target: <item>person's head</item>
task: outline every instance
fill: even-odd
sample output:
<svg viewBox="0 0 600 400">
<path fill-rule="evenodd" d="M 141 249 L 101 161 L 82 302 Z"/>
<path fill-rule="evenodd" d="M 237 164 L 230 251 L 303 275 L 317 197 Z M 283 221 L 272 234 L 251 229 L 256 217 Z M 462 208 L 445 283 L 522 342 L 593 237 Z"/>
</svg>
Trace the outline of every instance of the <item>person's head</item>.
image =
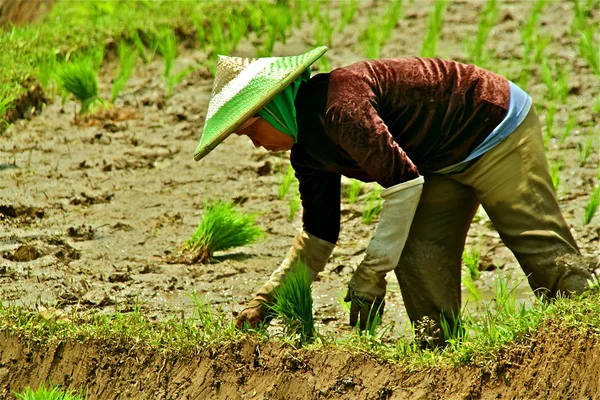
<svg viewBox="0 0 600 400">
<path fill-rule="evenodd" d="M 259 116 L 255 116 L 250 118 L 236 130 L 236 134 L 242 136 L 242 135 L 247 136 L 251 140 L 255 147 L 262 147 L 269 151 L 277 152 L 290 150 L 295 142 L 294 138 L 284 133 L 272 125 L 263 118 Z"/>
</svg>

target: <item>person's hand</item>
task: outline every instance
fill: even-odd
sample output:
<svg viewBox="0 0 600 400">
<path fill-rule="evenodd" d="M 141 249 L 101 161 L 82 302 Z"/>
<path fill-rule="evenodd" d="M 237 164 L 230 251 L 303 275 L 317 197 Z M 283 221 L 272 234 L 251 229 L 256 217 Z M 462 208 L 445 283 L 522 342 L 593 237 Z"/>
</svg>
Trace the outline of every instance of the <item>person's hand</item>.
<svg viewBox="0 0 600 400">
<path fill-rule="evenodd" d="M 374 327 L 380 324 L 384 310 L 385 304 L 385 300 L 377 298 L 373 300 L 369 300 L 365 298 L 356 295 L 353 289 L 349 288 L 344 301 L 351 303 L 349 325 L 352 327 L 356 327 L 358 322 L 360 331 L 367 330 L 371 331 Z"/>
<path fill-rule="evenodd" d="M 261 324 L 268 322 L 269 318 L 268 308 L 262 300 L 256 298 L 249 302 L 249 303 L 245 309 L 237 316 L 236 321 L 236 327 L 242 329 L 246 327 L 255 328 Z"/>
</svg>

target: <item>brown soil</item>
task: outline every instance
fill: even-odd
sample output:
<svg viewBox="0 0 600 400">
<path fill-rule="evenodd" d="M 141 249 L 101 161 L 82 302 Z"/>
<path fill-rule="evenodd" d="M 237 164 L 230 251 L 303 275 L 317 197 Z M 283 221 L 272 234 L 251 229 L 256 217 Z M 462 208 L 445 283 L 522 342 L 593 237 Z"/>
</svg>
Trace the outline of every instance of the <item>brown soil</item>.
<svg viewBox="0 0 600 400">
<path fill-rule="evenodd" d="M 278 200 L 279 171 L 287 166 L 286 154 L 270 154 L 234 134 L 198 165 L 191 158 L 201 132 L 212 83 L 210 73 L 203 67 L 183 80 L 170 100 L 165 98 L 161 59 L 146 65 L 140 63 L 117 103 L 117 111 L 74 122 L 76 105 L 70 101 L 63 107 L 57 97 L 49 100 L 41 115 L 16 122 L 0 139 L 0 280 L 2 300 L 27 306 L 38 304 L 67 311 L 95 309 L 107 312 L 131 310 L 138 300 L 145 314 L 158 318 L 169 314 L 190 315 L 194 307 L 189 295 L 194 289 L 229 316 L 238 312 L 281 260 L 301 224 L 299 213 L 289 221 L 287 200 Z M 593 260 L 600 256 L 598 216 L 590 226 L 582 226 L 582 213 L 594 184 L 599 158 L 597 147 L 585 164 L 579 161 L 578 148 L 600 120 L 590 109 L 600 90 L 588 65 L 578 58 L 571 66 L 569 102 L 555 116 L 560 133 L 569 114 L 578 112 L 577 128 L 562 146 L 556 139 L 549 143 L 548 159 L 565 161 L 558 193 L 563 211 L 585 256 Z M 71 363 L 76 359 L 87 365 L 101 365 L 96 372 L 106 377 L 118 368 L 119 379 L 98 380 L 97 398 L 131 389 L 128 385 L 136 381 L 135 368 L 153 367 L 154 383 L 142 385 L 144 396 L 152 396 L 145 386 L 155 387 L 161 398 L 176 398 L 180 386 L 189 398 L 203 398 L 192 387 L 209 389 L 212 379 L 192 379 L 196 371 L 212 371 L 215 360 L 167 361 L 164 368 L 171 368 L 171 375 L 157 374 L 164 362 L 157 356 L 143 357 L 149 364 L 139 363 L 99 344 L 87 346 L 63 343 L 58 350 L 72 367 L 65 367 L 64 375 L 88 373 Z M 259 222 L 268 234 L 265 241 L 217 256 L 219 262 L 205 264 L 171 263 L 180 246 L 195 231 L 205 200 L 216 197 L 237 200 L 245 211 L 259 212 Z M 320 329 L 346 334 L 346 317 L 338 301 L 354 267 L 358 264 L 375 225 L 363 225 L 360 216 L 364 202 L 353 205 L 343 204 L 341 238 L 324 274 L 314 286 L 315 317 Z M 364 371 L 370 379 L 360 378 L 373 399 L 385 387 L 373 372 L 382 371 L 382 380 L 394 379 L 394 393 L 427 393 L 428 386 L 445 382 L 430 371 L 413 376 L 396 367 L 390 375 L 387 367 L 357 356 L 337 353 L 298 353 L 319 376 L 307 397 L 313 398 L 322 390 L 333 398 L 336 388 L 347 391 L 344 371 Z M 489 220 L 482 212 L 471 227 L 468 245 L 482 244 L 483 268 L 489 269 L 477 283 L 484 295 L 492 290 L 498 266 L 503 276 L 524 277 L 512 255 L 502 244 Z M 511 66 L 518 69 L 520 30 L 533 2 L 502 3 L 499 21 L 490 37 L 488 47 L 499 60 L 493 68 L 506 74 Z M 439 48 L 441 57 L 464 60 L 463 40 L 475 32 L 481 4 L 456 1 L 447 10 Z M 573 5 L 565 2 L 549 2 L 542 13 L 540 32 L 554 38 L 546 51 L 550 59 L 568 60 L 576 56 L 578 37 L 568 35 Z M 432 2 L 407 3 L 405 13 L 382 55 L 388 57 L 419 54 Z M 283 368 L 276 373 L 245 366 L 243 356 L 238 365 L 247 367 L 245 378 L 266 397 L 281 398 L 282 390 L 303 391 L 292 381 L 306 375 Z M 366 21 L 368 3 L 361 3 L 358 22 L 336 36 L 328 56 L 334 68 L 363 58 L 357 34 Z M 386 318 L 401 331 L 407 322 L 396 278 L 390 276 Z M 303 52 L 312 45 L 312 26 L 306 26 L 274 49 L 277 55 Z M 15 338 L 5 338 L 14 346 L 13 356 L 30 354 L 30 363 L 46 365 L 45 351 Z M 439 372 L 451 389 L 460 378 L 479 383 L 482 377 L 476 368 L 458 372 Z M 178 69 L 203 61 L 208 55 L 188 50 L 178 60 Z M 105 65 L 100 76 L 102 95 L 108 99 L 114 64 Z M 545 90 L 536 69 L 528 90 L 538 104 Z M 286 365 L 276 348 L 266 347 L 267 363 Z M 235 53 L 239 55 L 255 55 L 250 43 L 245 41 Z M 555 359 L 575 365 L 577 350 Z M 521 301 L 530 301 L 534 296 L 525 284 L 521 289 Z M 485 390 L 508 390 L 514 386 L 484 384 Z M 565 342 L 555 350 L 548 341 L 545 351 L 568 351 Z M 239 373 L 231 372 L 227 386 L 235 383 Z M 468 386 L 456 383 L 455 397 Z M 333 373 L 321 367 L 331 359 Z M 551 384 L 540 379 L 530 386 Z M 240 395 L 236 388 L 230 388 L 233 398 Z M 547 355 L 540 351 L 540 367 Z M 114 356 L 126 366 L 111 362 Z M 34 376 L 44 378 L 43 368 Z"/>
<path fill-rule="evenodd" d="M 220 348 L 213 348 L 194 357 L 167 356 L 156 352 L 97 342 L 78 343 L 66 342 L 45 346 L 14 336 L 3 334 L 0 339 L 0 397 L 9 399 L 11 392 L 20 390 L 29 385 L 35 387 L 46 380 L 77 391 L 83 389 L 91 399 L 357 399 L 600 399 L 600 342 L 597 336 L 590 337 L 554 326 L 548 326 L 523 345 L 511 349 L 486 365 L 455 368 L 440 368 L 412 371 L 398 364 L 383 362 L 365 354 L 336 350 L 295 350 L 274 342 L 262 345 L 248 341 Z"/>
</svg>

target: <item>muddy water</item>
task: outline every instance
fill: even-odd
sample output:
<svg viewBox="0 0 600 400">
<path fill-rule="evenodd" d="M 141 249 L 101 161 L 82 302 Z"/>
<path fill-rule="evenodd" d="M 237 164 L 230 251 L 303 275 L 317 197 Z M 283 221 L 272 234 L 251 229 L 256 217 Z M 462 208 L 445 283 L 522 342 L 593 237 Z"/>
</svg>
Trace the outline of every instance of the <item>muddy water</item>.
<svg viewBox="0 0 600 400">
<path fill-rule="evenodd" d="M 189 295 L 195 291 L 227 316 L 239 312 L 282 259 L 301 221 L 299 213 L 290 221 L 287 200 L 279 200 L 277 194 L 281 171 L 288 167 L 287 155 L 255 149 L 247 138 L 230 137 L 202 162 L 196 164 L 191 157 L 199 138 L 212 85 L 210 74 L 203 67 L 182 81 L 171 98 L 166 100 L 160 59 L 148 65 L 139 64 L 118 102 L 119 114 L 74 123 L 75 103 L 67 102 L 63 108 L 56 97 L 39 117 L 17 123 L 0 138 L 0 279 L 2 302 L 38 307 L 54 307 L 68 312 L 94 309 L 107 312 L 131 310 L 138 301 L 144 312 L 158 319 L 167 315 L 190 315 L 195 308 Z M 555 139 L 549 143 L 549 160 L 564 160 L 559 191 L 561 206 L 583 253 L 591 259 L 599 257 L 598 220 L 583 228 L 582 213 L 595 179 L 599 154 L 595 150 L 585 164 L 580 162 L 577 148 L 600 119 L 589 108 L 600 93 L 588 66 L 580 60 L 573 64 L 570 79 L 571 93 L 567 106 L 561 106 L 556 118 L 560 131 L 569 113 L 577 113 L 578 128 L 562 146 Z M 259 213 L 259 222 L 267 234 L 262 242 L 218 255 L 217 262 L 201 265 L 173 263 L 173 257 L 196 228 L 205 200 L 217 197 L 239 201 L 245 211 Z M 354 268 L 358 265 L 375 225 L 363 225 L 360 214 L 365 201 L 350 205 L 344 200 L 342 215 L 342 234 L 325 272 L 314 285 L 315 318 L 323 331 L 346 333 L 346 317 L 339 302 Z M 489 269 L 476 282 L 485 300 L 491 297 L 497 273 L 523 281 L 523 275 L 511 253 L 504 247 L 484 213 L 479 213 L 469 235 L 468 246 L 481 246 L 482 268 Z M 497 57 L 494 69 L 501 73 L 514 73 L 520 58 L 520 28 L 532 4 L 528 2 L 502 3 L 498 25 L 490 36 L 488 49 Z M 464 60 L 463 41 L 475 33 L 480 3 L 453 2 L 447 10 L 439 48 L 441 57 Z M 382 55 L 388 57 L 419 54 L 431 2 L 408 3 L 403 17 Z M 549 57 L 565 61 L 577 53 L 577 40 L 567 34 L 572 12 L 570 3 L 548 3 L 542 16 L 540 32 L 556 38 L 546 50 Z M 365 26 L 368 4 L 362 4 L 357 24 L 336 37 L 328 56 L 334 68 L 363 58 L 358 39 L 359 27 Z M 390 276 L 386 321 L 392 322 L 400 334 L 406 330 L 407 320 L 397 282 Z M 295 32 L 285 45 L 276 45 L 277 55 L 303 52 L 311 46 L 312 27 L 308 25 Z M 189 50 L 178 59 L 178 69 L 202 61 L 207 55 Z M 113 65 L 107 64 L 101 72 L 101 90 L 105 98 L 109 97 Z M 545 92 L 535 69 L 529 90 L 536 102 Z M 517 291 L 520 302 L 531 303 L 534 295 L 524 282 Z M 243 41 L 236 54 L 253 56 L 252 46 Z M 468 306 L 481 309 L 471 301 Z"/>
</svg>

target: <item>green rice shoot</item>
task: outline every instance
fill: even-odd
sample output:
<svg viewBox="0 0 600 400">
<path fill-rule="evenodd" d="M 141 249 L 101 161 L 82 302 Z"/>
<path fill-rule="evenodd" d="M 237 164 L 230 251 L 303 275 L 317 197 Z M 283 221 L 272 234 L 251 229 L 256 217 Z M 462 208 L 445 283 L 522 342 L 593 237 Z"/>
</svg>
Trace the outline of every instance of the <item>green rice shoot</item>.
<svg viewBox="0 0 600 400">
<path fill-rule="evenodd" d="M 293 268 L 287 275 L 279 287 L 275 290 L 274 295 L 275 300 L 273 304 L 269 306 L 270 311 L 274 316 L 282 319 L 286 330 L 286 334 L 291 335 L 299 335 L 302 343 L 306 342 L 315 336 L 315 329 L 313 315 L 313 303 L 311 283 L 306 265 L 299 259 Z"/>
<path fill-rule="evenodd" d="M 22 392 L 13 393 L 17 400 L 84 400 L 85 398 L 80 394 L 74 394 L 70 392 L 63 390 L 56 386 L 46 386 L 42 384 L 35 390 L 28 387 Z"/>
<path fill-rule="evenodd" d="M 354 179 L 353 179 L 348 189 L 348 200 L 349 204 L 353 204 L 357 202 L 358 198 L 362 191 L 362 182 L 358 180 Z"/>
<path fill-rule="evenodd" d="M 56 73 L 56 79 L 60 88 L 65 92 L 73 95 L 81 104 L 80 114 L 84 114 L 88 112 L 93 104 L 99 101 L 98 94 L 97 74 L 93 67 L 92 61 L 87 59 L 70 62 L 64 64 L 59 67 Z"/>
<path fill-rule="evenodd" d="M 600 202 L 600 183 L 594 189 L 587 204 L 584 212 L 583 225 L 588 225 L 592 220 L 599 206 Z M 600 172 L 600 167 L 599 170 Z"/>
<path fill-rule="evenodd" d="M 203 214 L 197 229 L 190 239 L 186 241 L 186 246 L 188 250 L 197 253 L 199 262 L 203 262 L 212 258 L 215 252 L 229 249 L 254 243 L 264 236 L 262 229 L 256 225 L 256 216 L 253 214 L 249 214 L 236 210 L 233 203 L 220 200 L 216 200 L 207 203 L 204 208 Z"/>
<path fill-rule="evenodd" d="M 127 81 L 135 65 L 137 55 L 137 51 L 135 48 L 128 45 L 124 42 L 120 42 L 117 49 L 120 62 L 118 71 L 113 82 L 111 97 L 111 103 L 114 103 L 119 94 Z"/>
<path fill-rule="evenodd" d="M 480 266 L 480 252 L 481 254 L 480 246 L 475 247 L 471 247 L 470 249 L 465 248 L 463 252 L 462 258 L 468 271 L 470 276 L 474 281 L 480 277 L 479 264 Z"/>
<path fill-rule="evenodd" d="M 379 215 L 382 209 L 382 205 L 383 201 L 380 197 L 381 190 L 372 190 L 369 195 L 367 204 L 363 210 L 362 215 L 362 222 L 365 224 L 371 224 L 375 218 Z"/>
<path fill-rule="evenodd" d="M 292 166 L 290 164 L 286 171 L 280 175 L 280 184 L 278 190 L 278 194 L 279 200 L 283 200 L 291 187 L 292 183 L 295 179 L 295 172 Z"/>
</svg>

